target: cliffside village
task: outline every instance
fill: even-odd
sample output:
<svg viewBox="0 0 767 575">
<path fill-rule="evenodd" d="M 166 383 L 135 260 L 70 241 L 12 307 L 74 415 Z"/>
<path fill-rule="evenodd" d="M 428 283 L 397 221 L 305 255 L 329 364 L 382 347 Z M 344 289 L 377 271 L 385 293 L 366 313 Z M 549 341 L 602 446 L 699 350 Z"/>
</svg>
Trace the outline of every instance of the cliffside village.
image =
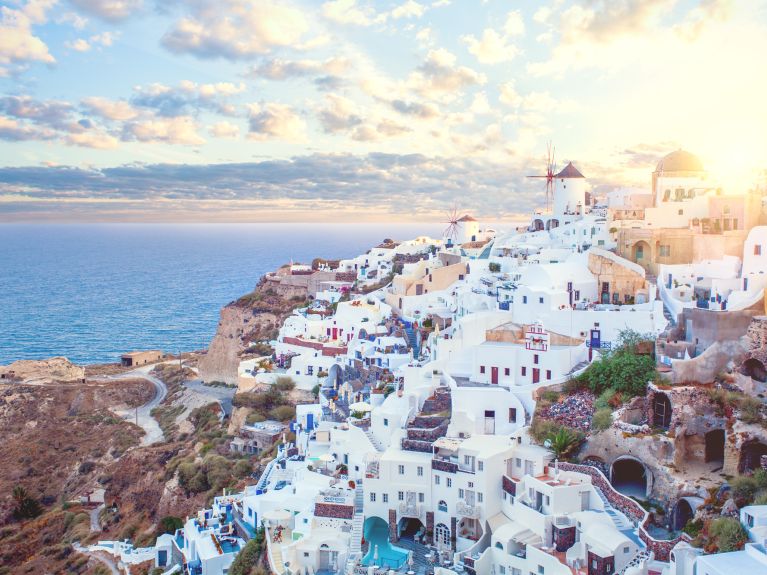
<svg viewBox="0 0 767 575">
<path fill-rule="evenodd" d="M 282 574 L 359 574 L 406 573 L 524 575 L 710 575 L 767 573 L 767 505 L 725 505 L 722 514 L 739 519 L 749 538 L 740 550 L 715 554 L 695 545 L 683 528 L 709 504 L 711 488 L 729 477 L 767 469 L 767 428 L 708 409 L 711 390 L 722 384 L 761 401 L 767 380 L 767 214 L 763 187 L 741 194 L 722 189 L 693 154 L 678 150 L 659 160 L 646 189 L 619 189 L 598 200 L 590 192 L 588 179 L 571 163 L 555 175 L 552 206 L 535 211 L 527 225 L 507 233 L 485 228 L 469 214 L 454 220 L 443 238 L 384 243 L 355 258 L 313 267 L 294 265 L 268 277 L 267 281 L 308 288 L 313 303 L 289 316 L 272 343 L 277 370 L 263 370 L 259 358 L 242 361 L 236 378 L 240 393 L 289 375 L 301 390 L 320 388 L 318 403 L 299 406 L 289 430 L 269 421 L 244 426 L 231 448 L 256 454 L 278 442 L 277 454 L 257 481 L 242 492 L 222 494 L 175 533 L 160 536 L 155 547 L 142 552 L 167 573 L 224 575 L 244 543 L 263 529 L 271 572 Z M 645 394 L 612 411 L 608 428 L 587 438 L 575 463 L 558 460 L 551 445 L 533 440 L 530 426 L 542 397 L 580 375 L 617 345 L 628 328 L 650 340 L 658 372 Z M 549 407 L 549 416 L 588 431 L 592 398 L 582 392 Z M 648 500 L 663 502 L 670 519 L 661 526 Z M 114 551 L 130 557 L 130 545 Z"/>
</svg>

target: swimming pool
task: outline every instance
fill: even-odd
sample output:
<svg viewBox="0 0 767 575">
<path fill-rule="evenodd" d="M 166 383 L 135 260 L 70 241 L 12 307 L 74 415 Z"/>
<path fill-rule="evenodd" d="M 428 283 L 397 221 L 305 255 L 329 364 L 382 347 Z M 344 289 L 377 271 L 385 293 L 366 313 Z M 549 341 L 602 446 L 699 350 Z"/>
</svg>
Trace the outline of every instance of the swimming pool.
<svg viewBox="0 0 767 575">
<path fill-rule="evenodd" d="M 389 531 L 388 526 L 384 521 L 379 518 L 371 518 L 365 523 L 364 530 L 364 534 L 365 540 L 369 542 L 369 551 L 362 560 L 362 565 L 376 565 L 380 567 L 398 568 L 406 562 L 408 555 L 407 551 L 391 544 L 389 540 Z M 378 547 L 378 558 L 374 562 L 374 558 L 376 546 Z"/>
</svg>

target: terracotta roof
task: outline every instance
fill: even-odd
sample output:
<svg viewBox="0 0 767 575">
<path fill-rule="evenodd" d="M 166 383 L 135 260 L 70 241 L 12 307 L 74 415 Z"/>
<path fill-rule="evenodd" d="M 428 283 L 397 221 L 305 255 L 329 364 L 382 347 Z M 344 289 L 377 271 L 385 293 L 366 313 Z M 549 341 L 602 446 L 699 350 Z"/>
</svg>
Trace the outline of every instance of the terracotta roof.
<svg viewBox="0 0 767 575">
<path fill-rule="evenodd" d="M 557 178 L 584 178 L 583 174 L 570 162 L 559 173 L 554 176 Z"/>
</svg>

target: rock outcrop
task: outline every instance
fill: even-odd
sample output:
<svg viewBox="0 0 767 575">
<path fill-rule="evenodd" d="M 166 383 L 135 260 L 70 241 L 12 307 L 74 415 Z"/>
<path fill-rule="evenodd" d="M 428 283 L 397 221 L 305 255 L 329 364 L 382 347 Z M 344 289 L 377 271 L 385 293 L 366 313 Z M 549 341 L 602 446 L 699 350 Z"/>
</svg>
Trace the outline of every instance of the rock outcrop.
<svg viewBox="0 0 767 575">
<path fill-rule="evenodd" d="M 77 382 L 82 382 L 85 378 L 85 369 L 72 363 L 66 357 L 55 357 L 50 359 L 40 360 L 19 360 L 7 366 L 0 366 L 0 378 L 28 383 Z"/>
</svg>

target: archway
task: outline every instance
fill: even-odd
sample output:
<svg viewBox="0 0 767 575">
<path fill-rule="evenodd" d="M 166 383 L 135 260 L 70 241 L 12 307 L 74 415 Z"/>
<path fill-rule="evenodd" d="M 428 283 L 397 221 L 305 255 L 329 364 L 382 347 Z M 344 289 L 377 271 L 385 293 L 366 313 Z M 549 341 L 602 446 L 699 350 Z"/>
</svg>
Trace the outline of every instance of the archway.
<svg viewBox="0 0 767 575">
<path fill-rule="evenodd" d="M 742 370 L 742 374 L 749 376 L 753 379 L 763 383 L 767 383 L 767 369 L 762 362 L 755 358 L 751 358 L 744 362 Z"/>
<path fill-rule="evenodd" d="M 539 219 L 535 219 L 533 222 L 533 231 L 540 231 L 544 229 L 544 224 L 543 220 Z"/>
<path fill-rule="evenodd" d="M 328 371 L 328 375 L 323 383 L 323 388 L 332 388 L 336 389 L 341 384 L 342 380 L 342 370 L 341 365 L 335 364 L 330 367 Z"/>
<path fill-rule="evenodd" d="M 653 426 L 665 429 L 669 429 L 672 413 L 672 408 L 670 400 L 666 394 L 661 392 L 656 392 L 653 396 L 652 404 Z"/>
<path fill-rule="evenodd" d="M 640 265 L 647 267 L 652 260 L 651 247 L 646 241 L 639 241 L 632 247 L 632 252 L 633 260 Z"/>
<path fill-rule="evenodd" d="M 716 429 L 705 433 L 705 461 L 723 463 L 724 461 L 725 437 L 725 431 L 722 429 Z"/>
<path fill-rule="evenodd" d="M 423 536 L 425 532 L 425 527 L 420 519 L 412 517 L 402 517 L 399 521 L 398 525 L 399 539 L 408 539 L 412 540 Z"/>
<path fill-rule="evenodd" d="M 767 456 L 767 445 L 755 439 L 742 443 L 739 462 L 739 473 L 745 473 L 761 468 L 761 456 Z"/>
<path fill-rule="evenodd" d="M 686 499 L 682 498 L 677 501 L 672 510 L 671 521 L 671 530 L 678 531 L 682 530 L 687 523 L 693 518 L 694 512 L 690 503 Z"/>
<path fill-rule="evenodd" d="M 646 468 L 642 462 L 632 457 L 622 457 L 613 462 L 610 472 L 610 481 L 614 488 L 622 494 L 641 498 L 646 498 L 648 493 L 648 473 Z"/>
</svg>

